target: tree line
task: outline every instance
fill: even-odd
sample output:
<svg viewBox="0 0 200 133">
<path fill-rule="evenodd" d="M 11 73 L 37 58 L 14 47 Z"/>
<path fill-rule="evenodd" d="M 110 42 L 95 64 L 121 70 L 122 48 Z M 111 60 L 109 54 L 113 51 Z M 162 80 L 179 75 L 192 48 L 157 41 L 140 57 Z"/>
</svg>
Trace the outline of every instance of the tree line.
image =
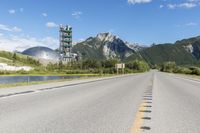
<svg viewBox="0 0 200 133">
<path fill-rule="evenodd" d="M 32 66 L 34 69 L 28 72 L 24 71 L 13 72 L 5 71 L 0 72 L 0 74 L 12 74 L 16 73 L 23 74 L 38 74 L 36 73 L 43 74 L 49 74 L 53 73 L 58 74 L 56 73 L 67 74 L 91 74 L 89 73 L 98 74 L 116 74 L 117 72 L 115 66 L 117 63 L 121 63 L 119 60 L 115 59 L 104 60 L 88 59 L 77 61 L 73 61 L 66 63 L 65 63 L 61 61 L 57 63 L 50 63 L 46 66 L 42 65 L 39 61 L 31 57 L 15 53 L 0 51 L 0 57 L 3 57 L 13 61 L 11 65 L 25 65 Z M 144 72 L 150 70 L 149 66 L 146 62 L 138 60 L 135 60 L 125 63 L 125 68 L 124 72 L 127 73 Z"/>
<path fill-rule="evenodd" d="M 175 64 L 177 63 L 173 62 L 165 62 L 159 66 L 158 67 L 159 70 L 163 72 L 176 73 L 185 74 L 200 75 L 200 67 L 188 66 L 179 66 Z"/>
<path fill-rule="evenodd" d="M 60 62 L 55 64 L 49 63 L 46 67 L 46 71 L 62 72 L 67 73 L 88 73 L 105 74 L 116 74 L 117 72 L 115 65 L 118 63 L 120 63 L 120 61 L 114 59 L 106 60 L 100 60 L 102 61 L 91 59 L 86 59 L 86 60 L 70 62 L 65 64 L 61 60 Z M 136 60 L 129 62 L 125 63 L 126 68 L 125 69 L 125 73 L 142 72 L 148 71 L 150 69 L 148 64 L 146 62 L 137 60 Z"/>
</svg>

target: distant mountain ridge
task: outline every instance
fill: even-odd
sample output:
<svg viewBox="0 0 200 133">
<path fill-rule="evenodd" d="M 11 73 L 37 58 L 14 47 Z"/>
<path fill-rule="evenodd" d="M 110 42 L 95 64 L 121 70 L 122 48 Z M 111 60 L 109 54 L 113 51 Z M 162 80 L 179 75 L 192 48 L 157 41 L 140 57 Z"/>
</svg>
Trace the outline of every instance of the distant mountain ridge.
<svg viewBox="0 0 200 133">
<path fill-rule="evenodd" d="M 200 37 L 198 36 L 199 37 L 195 37 L 187 39 L 179 40 L 172 44 L 160 44 L 152 46 L 146 49 L 141 51 L 140 53 L 145 60 L 150 64 L 154 65 L 156 64 L 160 64 L 167 61 L 173 61 L 180 65 L 199 65 L 200 63 Z"/>
<path fill-rule="evenodd" d="M 114 35 L 110 33 L 100 33 L 95 37 L 91 37 L 82 42 L 81 42 L 77 44 L 73 47 L 73 52 L 79 53 L 82 57 L 84 59 L 96 59 L 100 60 L 111 59 L 117 59 L 125 62 L 135 60 L 133 59 L 144 60 L 147 62 L 151 65 L 160 64 L 167 61 L 174 61 L 178 64 L 183 65 L 196 65 L 200 64 L 200 36 L 187 39 L 185 39 L 178 41 L 173 44 L 163 44 L 153 45 L 149 47 L 142 46 L 136 43 L 131 43 L 124 41 L 117 36 Z"/>
</svg>

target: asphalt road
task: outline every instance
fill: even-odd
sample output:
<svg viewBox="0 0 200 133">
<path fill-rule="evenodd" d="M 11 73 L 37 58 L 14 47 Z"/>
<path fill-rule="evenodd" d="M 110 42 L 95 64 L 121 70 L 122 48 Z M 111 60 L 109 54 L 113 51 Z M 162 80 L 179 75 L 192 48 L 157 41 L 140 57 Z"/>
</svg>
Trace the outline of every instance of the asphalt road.
<svg viewBox="0 0 200 133">
<path fill-rule="evenodd" d="M 138 132 L 163 133 L 200 133 L 200 82 L 192 79 L 183 78 L 178 76 L 153 71 L 147 73 L 113 78 L 69 86 L 64 86 L 59 88 L 33 91 L 30 93 L 18 94 L 4 97 L 0 97 L 0 133 L 134 133 Z"/>
</svg>

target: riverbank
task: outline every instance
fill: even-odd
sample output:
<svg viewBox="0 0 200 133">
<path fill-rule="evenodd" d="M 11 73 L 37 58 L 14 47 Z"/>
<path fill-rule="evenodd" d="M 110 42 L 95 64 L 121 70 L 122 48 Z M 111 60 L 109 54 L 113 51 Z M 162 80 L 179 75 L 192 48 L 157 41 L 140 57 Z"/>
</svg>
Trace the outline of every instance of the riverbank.
<svg viewBox="0 0 200 133">
<path fill-rule="evenodd" d="M 81 80 L 86 79 L 104 78 L 109 77 L 116 76 L 118 75 L 112 74 L 107 74 L 103 75 L 95 74 L 70 74 L 66 75 L 66 74 L 64 75 L 25 75 L 28 76 L 79 76 L 79 78 L 75 78 L 63 79 L 55 80 L 39 81 L 34 81 L 30 82 L 26 81 L 27 82 L 22 82 L 10 84 L 0 84 L 0 89 L 3 88 L 8 88 L 20 86 L 26 86 L 35 85 L 44 84 L 55 83 L 69 81 Z M 26 76 L 24 75 L 7 75 L 11 77 L 12 76 Z M 6 75 L 1 75 L 4 76 Z"/>
<path fill-rule="evenodd" d="M 0 77 L 9 76 L 81 76 L 79 77 L 84 76 L 97 76 L 101 74 L 67 74 L 59 73 L 61 74 L 57 73 L 47 73 L 45 74 L 41 73 L 43 74 L 37 73 L 33 74 L 35 73 L 31 74 L 10 74 L 0 75 Z"/>
</svg>

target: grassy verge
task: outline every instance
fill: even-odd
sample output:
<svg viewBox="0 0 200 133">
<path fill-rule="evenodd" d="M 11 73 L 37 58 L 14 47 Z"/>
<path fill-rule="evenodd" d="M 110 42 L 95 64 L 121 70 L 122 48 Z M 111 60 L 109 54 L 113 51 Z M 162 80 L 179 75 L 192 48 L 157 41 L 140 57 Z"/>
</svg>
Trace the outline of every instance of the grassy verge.
<svg viewBox="0 0 200 133">
<path fill-rule="evenodd" d="M 63 82 L 75 80 L 90 79 L 99 78 L 108 77 L 117 76 L 114 74 L 107 74 L 105 75 L 82 75 L 80 78 L 76 79 L 62 79 L 56 80 L 40 81 L 34 81 L 27 83 L 29 82 L 22 82 L 11 84 L 0 84 L 0 88 L 8 88 L 20 86 L 36 85 L 41 84 L 46 84 L 50 83 Z M 70 75 L 73 76 L 75 75 Z M 68 74 L 67 76 L 69 76 Z"/>
<path fill-rule="evenodd" d="M 2 76 L 81 76 L 79 77 L 86 76 L 99 76 L 99 74 L 64 74 L 60 73 L 62 74 L 54 73 L 56 74 L 52 73 L 42 74 L 37 73 L 35 74 L 25 74 L 27 75 L 23 74 L 10 74 L 0 75 L 0 76 L 4 77 Z"/>
<path fill-rule="evenodd" d="M 187 76 L 188 77 L 200 79 L 200 76 L 197 75 L 187 74 L 173 73 L 175 74 L 183 76 Z"/>
</svg>

